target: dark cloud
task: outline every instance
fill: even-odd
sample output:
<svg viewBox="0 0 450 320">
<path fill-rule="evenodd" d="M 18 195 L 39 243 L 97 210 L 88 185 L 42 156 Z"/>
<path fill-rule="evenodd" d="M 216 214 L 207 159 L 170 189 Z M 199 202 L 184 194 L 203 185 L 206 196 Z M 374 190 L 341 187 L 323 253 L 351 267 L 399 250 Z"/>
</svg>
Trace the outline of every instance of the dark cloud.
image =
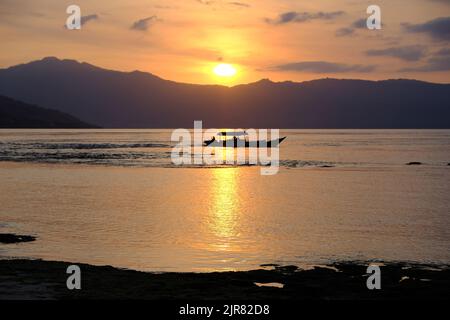
<svg viewBox="0 0 450 320">
<path fill-rule="evenodd" d="M 433 56 L 429 59 L 428 59 L 426 64 L 418 67 L 406 68 L 399 70 L 401 72 L 446 72 L 450 71 L 450 48 L 442 48 L 433 54 Z"/>
<path fill-rule="evenodd" d="M 90 14 L 92 15 L 82 16 L 81 19 L 81 25 L 84 25 L 90 21 L 95 20 L 96 20 L 100 17 L 96 14 Z"/>
<path fill-rule="evenodd" d="M 265 21 L 270 24 L 278 25 L 290 23 L 301 23 L 313 20 L 331 20 L 344 14 L 344 11 L 326 12 L 319 12 L 315 13 L 303 12 L 298 12 L 290 11 L 292 12 L 287 12 L 280 14 L 277 18 L 273 19 L 266 18 Z"/>
<path fill-rule="evenodd" d="M 357 29 L 367 29 L 367 20 L 366 18 L 362 18 L 355 21 L 348 27 L 341 28 L 337 30 L 335 34 L 340 37 L 354 35 Z"/>
<path fill-rule="evenodd" d="M 398 58 L 402 60 L 409 61 L 418 61 L 426 55 L 426 49 L 424 46 L 420 46 L 415 46 L 391 47 L 391 48 L 370 50 L 366 51 L 366 55 L 371 56 L 386 56 Z"/>
<path fill-rule="evenodd" d="M 322 61 L 306 61 L 304 62 L 298 62 L 279 65 L 272 68 L 272 70 L 281 71 L 305 72 L 318 73 L 346 73 L 350 72 L 363 73 L 368 73 L 374 71 L 377 67 L 373 65 L 351 65 L 347 64 L 337 63 Z"/>
<path fill-rule="evenodd" d="M 436 53 L 437 56 L 445 56 L 450 55 L 450 48 L 443 48 L 438 51 Z"/>
<path fill-rule="evenodd" d="M 366 29 L 367 27 L 367 20 L 366 18 L 362 18 L 357 20 L 352 23 L 351 27 L 355 29 Z"/>
<path fill-rule="evenodd" d="M 432 0 L 430 1 L 436 2 L 440 2 L 441 3 L 450 5 L 450 0 Z"/>
<path fill-rule="evenodd" d="M 150 17 L 144 18 L 137 21 L 132 24 L 131 29 L 141 31 L 147 31 L 153 21 L 154 21 L 158 18 L 156 16 L 152 16 Z"/>
<path fill-rule="evenodd" d="M 450 41 L 450 17 L 441 17 L 421 24 L 416 24 L 404 23 L 402 24 L 406 31 L 412 33 L 422 33 L 427 34 L 433 38 L 437 40 Z"/>
<path fill-rule="evenodd" d="M 356 31 L 352 28 L 341 28 L 336 31 L 336 36 L 342 37 L 343 36 L 348 36 L 354 34 L 354 31 Z"/>
<path fill-rule="evenodd" d="M 250 6 L 249 4 L 241 2 L 228 2 L 228 4 L 236 6 L 249 8 Z"/>
<path fill-rule="evenodd" d="M 409 68 L 405 68 L 398 71 L 402 72 L 446 72 L 450 71 L 450 55 L 437 55 L 430 58 L 427 62 L 427 64 L 417 67 Z"/>
<path fill-rule="evenodd" d="M 81 16 L 80 21 L 82 27 L 84 25 L 91 21 L 98 20 L 99 18 L 100 17 L 96 14 L 89 14 L 91 15 Z M 64 25 L 64 28 L 67 28 L 67 25 Z"/>
</svg>

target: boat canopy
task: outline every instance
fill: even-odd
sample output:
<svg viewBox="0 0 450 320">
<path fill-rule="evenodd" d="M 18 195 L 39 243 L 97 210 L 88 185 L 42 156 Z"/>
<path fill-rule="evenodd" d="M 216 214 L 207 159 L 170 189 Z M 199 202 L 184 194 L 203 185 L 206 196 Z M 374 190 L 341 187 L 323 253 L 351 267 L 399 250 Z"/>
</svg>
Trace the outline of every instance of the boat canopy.
<svg viewBox="0 0 450 320">
<path fill-rule="evenodd" d="M 221 136 L 245 136 L 248 134 L 244 131 L 239 131 L 237 132 L 220 132 L 216 135 Z"/>
</svg>

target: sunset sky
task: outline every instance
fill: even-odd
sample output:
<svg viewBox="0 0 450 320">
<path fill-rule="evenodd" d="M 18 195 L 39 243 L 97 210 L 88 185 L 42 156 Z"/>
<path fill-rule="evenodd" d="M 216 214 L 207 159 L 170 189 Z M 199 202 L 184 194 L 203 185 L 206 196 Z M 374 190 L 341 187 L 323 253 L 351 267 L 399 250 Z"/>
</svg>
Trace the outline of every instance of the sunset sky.
<svg viewBox="0 0 450 320">
<path fill-rule="evenodd" d="M 257 81 L 265 77 L 275 81 L 293 80 L 300 81 L 327 77 L 368 79 L 413 78 L 436 82 L 450 82 L 450 0 L 373 0 L 369 1 L 347 0 L 303 0 L 109 0 L 0 0 L 0 37 L 1 41 L 0 68 L 52 56 L 83 61 L 105 68 L 125 71 L 142 70 L 174 81 L 194 83 L 216 83 L 232 85 Z M 64 28 L 67 17 L 66 7 L 74 3 L 81 7 L 84 22 L 81 31 L 71 31 Z M 372 4 L 380 5 L 382 12 L 383 30 L 369 30 L 361 25 L 368 16 L 365 9 Z M 235 65 L 237 72 L 233 77 L 219 77 L 212 71 L 220 62 Z"/>
</svg>

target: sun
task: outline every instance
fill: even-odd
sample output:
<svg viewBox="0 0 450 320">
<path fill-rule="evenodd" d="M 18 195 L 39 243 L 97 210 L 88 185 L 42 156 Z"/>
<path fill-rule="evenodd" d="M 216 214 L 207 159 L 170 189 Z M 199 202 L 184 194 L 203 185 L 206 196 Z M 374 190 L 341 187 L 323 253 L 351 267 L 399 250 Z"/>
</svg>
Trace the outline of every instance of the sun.
<svg viewBox="0 0 450 320">
<path fill-rule="evenodd" d="M 229 64 L 221 63 L 214 67 L 213 71 L 215 75 L 219 76 L 220 77 L 225 77 L 229 78 L 235 76 L 237 72 L 237 70 L 233 65 Z"/>
</svg>

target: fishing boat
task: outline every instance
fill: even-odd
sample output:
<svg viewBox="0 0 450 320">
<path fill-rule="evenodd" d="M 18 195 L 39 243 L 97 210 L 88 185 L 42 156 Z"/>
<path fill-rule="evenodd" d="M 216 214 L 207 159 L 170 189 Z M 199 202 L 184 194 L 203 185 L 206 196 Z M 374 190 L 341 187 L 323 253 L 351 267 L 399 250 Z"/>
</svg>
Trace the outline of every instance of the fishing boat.
<svg viewBox="0 0 450 320">
<path fill-rule="evenodd" d="M 287 137 L 282 138 L 274 140 L 249 140 L 249 136 L 247 132 L 243 131 L 236 132 L 221 132 L 217 133 L 217 139 L 214 135 L 212 139 L 204 141 L 204 146 L 211 147 L 221 147 L 236 148 L 240 147 L 251 148 L 266 148 L 278 147 Z"/>
</svg>

